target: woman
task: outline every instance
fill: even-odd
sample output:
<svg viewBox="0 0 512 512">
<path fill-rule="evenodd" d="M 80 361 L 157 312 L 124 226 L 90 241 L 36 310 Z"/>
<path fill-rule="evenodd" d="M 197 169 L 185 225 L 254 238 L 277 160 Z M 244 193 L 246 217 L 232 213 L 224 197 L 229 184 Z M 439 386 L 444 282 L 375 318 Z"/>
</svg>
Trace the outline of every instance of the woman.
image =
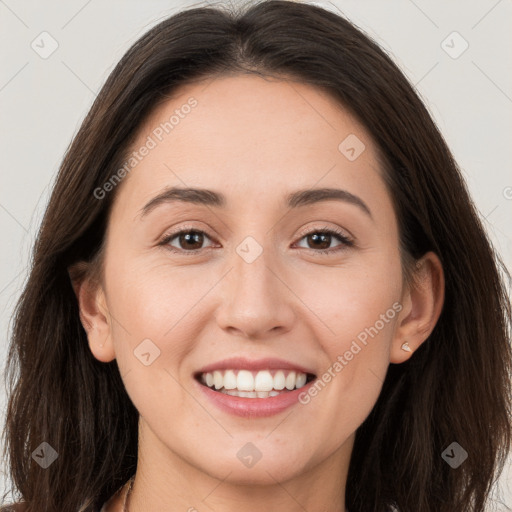
<svg viewBox="0 0 512 512">
<path fill-rule="evenodd" d="M 254 510 L 482 512 L 511 443 L 510 307 L 499 269 L 507 271 L 488 240 L 452 155 L 415 91 L 384 52 L 346 20 L 317 6 L 270 0 L 233 13 L 219 8 L 189 9 L 167 19 L 144 35 L 126 54 L 106 82 L 65 157 L 37 241 L 29 280 L 18 304 L 9 358 L 11 388 L 5 435 L 12 479 L 22 498 L 21 509 L 43 511 Z"/>
</svg>

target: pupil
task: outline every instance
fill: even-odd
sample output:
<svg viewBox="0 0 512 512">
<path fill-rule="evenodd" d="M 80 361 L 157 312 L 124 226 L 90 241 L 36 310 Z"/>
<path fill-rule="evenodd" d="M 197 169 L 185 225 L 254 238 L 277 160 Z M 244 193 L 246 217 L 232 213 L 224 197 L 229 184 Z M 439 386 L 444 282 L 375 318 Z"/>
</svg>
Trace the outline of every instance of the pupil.
<svg viewBox="0 0 512 512">
<path fill-rule="evenodd" d="M 201 245 L 202 241 L 202 234 L 198 232 L 192 231 L 190 231 L 180 236 L 180 242 L 183 246 L 185 243 L 189 244 L 193 244 L 194 242 L 199 243 L 199 247 Z"/>
<path fill-rule="evenodd" d="M 320 235 L 316 234 L 310 235 L 310 236 L 313 240 L 318 241 L 319 239 L 323 239 L 323 245 L 322 243 L 320 247 L 317 243 L 316 248 L 319 248 L 324 249 L 329 248 L 329 241 L 330 235 L 325 233 Z"/>
<path fill-rule="evenodd" d="M 202 245 L 203 237 L 201 233 L 195 231 L 191 231 L 184 234 L 180 235 L 180 242 L 182 245 L 189 244 L 197 244 Z M 325 233 L 320 234 L 313 234 L 308 236 L 309 239 L 313 241 L 313 245 L 317 248 L 325 249 L 329 248 L 330 242 L 330 235 Z"/>
</svg>

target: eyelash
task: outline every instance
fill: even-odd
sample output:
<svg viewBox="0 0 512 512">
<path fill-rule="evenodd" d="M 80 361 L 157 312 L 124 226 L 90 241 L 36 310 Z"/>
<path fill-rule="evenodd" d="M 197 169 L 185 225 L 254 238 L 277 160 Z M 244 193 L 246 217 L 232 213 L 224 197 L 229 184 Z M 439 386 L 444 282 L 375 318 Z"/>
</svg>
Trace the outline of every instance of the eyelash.
<svg viewBox="0 0 512 512">
<path fill-rule="evenodd" d="M 308 236 L 314 234 L 323 234 L 332 235 L 339 240 L 343 244 L 336 248 L 324 249 L 315 249 L 307 248 L 307 250 L 322 254 L 330 254 L 337 253 L 355 245 L 353 240 L 349 238 L 342 232 L 336 229 L 325 228 L 312 230 L 302 235 L 299 239 L 299 241 Z M 198 255 L 196 254 L 203 249 L 193 250 L 188 250 L 178 249 L 169 245 L 169 242 L 178 236 L 185 233 L 196 233 L 206 235 L 210 240 L 214 240 L 205 232 L 194 228 L 186 228 L 170 234 L 165 235 L 158 245 L 164 246 L 173 253 L 184 254 L 188 256 Z"/>
</svg>

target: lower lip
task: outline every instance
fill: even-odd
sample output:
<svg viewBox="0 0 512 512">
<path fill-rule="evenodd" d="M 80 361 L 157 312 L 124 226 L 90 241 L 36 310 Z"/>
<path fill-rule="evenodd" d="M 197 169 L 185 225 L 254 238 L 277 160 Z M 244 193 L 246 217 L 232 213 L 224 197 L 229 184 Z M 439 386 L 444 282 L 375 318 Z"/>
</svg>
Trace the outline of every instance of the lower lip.
<svg viewBox="0 0 512 512">
<path fill-rule="evenodd" d="M 274 397 L 262 398 L 250 398 L 233 396 L 213 390 L 194 379 L 196 383 L 209 400 L 220 409 L 231 414 L 243 417 L 265 417 L 277 414 L 298 403 L 298 399 L 300 394 L 307 391 L 314 382 L 314 379 L 302 387 L 291 391 L 284 392 Z"/>
</svg>

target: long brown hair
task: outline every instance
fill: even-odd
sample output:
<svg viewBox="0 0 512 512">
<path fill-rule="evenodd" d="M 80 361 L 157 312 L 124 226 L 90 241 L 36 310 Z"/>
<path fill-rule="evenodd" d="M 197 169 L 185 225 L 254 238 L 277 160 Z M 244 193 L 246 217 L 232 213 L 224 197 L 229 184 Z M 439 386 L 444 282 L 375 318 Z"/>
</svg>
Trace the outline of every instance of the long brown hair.
<svg viewBox="0 0 512 512">
<path fill-rule="evenodd" d="M 501 473 L 511 442 L 511 390 L 512 352 L 510 342 L 511 308 L 504 279 L 511 276 L 488 239 L 454 158 L 415 90 L 390 58 L 367 36 L 341 16 L 316 6 L 281 0 L 251 3 L 236 11 L 221 7 L 188 8 L 156 25 L 130 48 L 106 81 L 65 156 L 35 244 L 30 275 L 16 307 L 6 370 L 9 397 L 5 430 L 5 454 L 13 484 L 31 512 L 95 511 L 136 471 L 138 413 L 127 395 L 116 362 L 101 363 L 90 352 L 67 268 L 78 261 L 98 260 L 115 189 L 99 200 L 94 191 L 102 187 L 122 165 L 131 141 L 146 118 L 175 88 L 194 80 L 234 72 L 287 76 L 326 90 L 367 128 L 380 153 L 382 170 L 397 214 L 404 271 L 411 274 L 414 260 L 432 249 L 440 258 L 445 274 L 445 306 L 431 335 L 405 364 L 390 364 L 381 394 L 370 415 L 357 430 L 346 489 L 346 505 L 350 512 L 483 512 L 496 477 Z M 446 463 L 441 453 L 455 441 L 470 454 L 456 470 Z M 59 454 L 55 461 L 44 470 L 31 455 L 45 441 Z"/>
</svg>

